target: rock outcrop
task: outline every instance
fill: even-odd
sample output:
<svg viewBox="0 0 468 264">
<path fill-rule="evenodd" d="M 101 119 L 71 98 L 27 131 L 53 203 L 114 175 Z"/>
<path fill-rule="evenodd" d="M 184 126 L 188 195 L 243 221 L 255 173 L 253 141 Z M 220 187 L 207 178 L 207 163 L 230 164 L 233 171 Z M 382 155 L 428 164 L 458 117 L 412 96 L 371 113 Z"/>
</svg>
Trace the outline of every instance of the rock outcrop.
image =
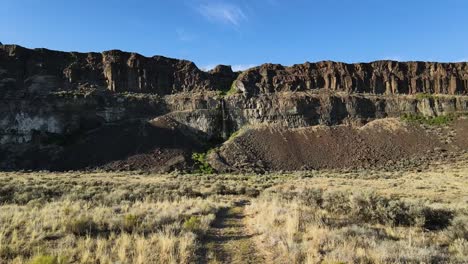
<svg viewBox="0 0 468 264">
<path fill-rule="evenodd" d="M 385 61 L 350 64 L 328 61 L 300 64 L 289 67 L 273 64 L 265 64 L 248 70 L 240 74 L 232 72 L 231 67 L 221 65 L 208 72 L 200 71 L 193 62 L 157 56 L 148 58 L 138 54 L 114 50 L 97 53 L 61 52 L 44 49 L 28 49 L 15 45 L 0 45 L 0 91 L 23 89 L 31 93 L 40 91 L 71 90 L 81 87 L 104 87 L 115 92 L 140 92 L 164 95 L 182 92 L 228 90 L 234 82 L 236 90 L 252 95 L 267 93 L 293 91 L 305 91 L 321 89 L 351 93 L 396 94 L 434 93 L 441 94 L 468 94 L 468 63 L 405 62 Z"/>
<path fill-rule="evenodd" d="M 246 125 L 273 125 L 288 128 L 298 128 L 319 125 L 364 124 L 375 119 L 400 116 L 406 114 L 433 116 L 468 112 L 468 63 L 444 63 L 380 61 L 368 63 L 349 64 L 333 62 L 306 63 L 289 67 L 267 64 L 241 72 L 233 72 L 230 66 L 220 65 L 207 72 L 201 70 L 192 62 L 156 56 L 150 57 L 115 50 L 98 53 L 61 52 L 44 49 L 29 49 L 14 45 L 0 45 L 0 168 L 17 169 L 76 169 L 100 166 L 119 169 L 132 168 L 161 169 L 165 171 L 181 167 L 175 163 L 189 161 L 192 151 L 202 151 L 222 142 L 231 134 Z M 79 163 L 72 161 L 84 157 Z M 106 150 L 112 145 L 111 154 Z"/>
<path fill-rule="evenodd" d="M 179 94 L 164 97 L 166 104 L 172 117 L 182 123 L 213 135 L 220 135 L 222 126 L 227 129 L 227 135 L 246 125 L 278 125 L 290 128 L 294 128 L 318 125 L 363 124 L 375 119 L 390 117 L 399 117 L 405 114 L 427 116 L 431 117 L 452 114 L 468 113 L 468 96 L 453 96 L 445 95 L 420 97 L 409 95 L 380 95 L 321 93 L 293 92 L 279 92 L 270 94 L 263 94 L 252 97 L 246 97 L 241 94 L 236 94 L 221 98 L 212 93 L 196 94 Z M 225 118 L 222 120 L 222 102 L 224 106 Z"/>
<path fill-rule="evenodd" d="M 238 90 L 254 95 L 265 93 L 292 91 L 306 91 L 320 89 L 325 89 L 350 93 L 393 94 L 435 93 L 440 94 L 468 94 L 468 63 L 401 62 L 393 61 L 377 61 L 369 63 L 362 63 L 350 64 L 328 61 L 323 61 L 316 63 L 307 63 L 286 67 L 275 64 L 265 64 L 245 71 L 237 79 L 235 84 Z"/>
<path fill-rule="evenodd" d="M 15 45 L 0 46 L 0 92 L 17 93 L 21 91 L 27 93 L 35 93 L 65 90 L 76 90 L 83 87 L 92 88 L 104 88 L 114 92 L 137 92 L 163 95 L 184 92 L 228 89 L 233 80 L 237 75 L 233 73 L 230 67 L 219 67 L 210 72 L 205 72 L 198 69 L 194 63 L 189 61 L 172 59 L 160 56 L 156 56 L 149 58 L 135 53 L 131 53 L 115 50 L 98 53 L 61 52 L 44 49 L 31 50 Z"/>
</svg>

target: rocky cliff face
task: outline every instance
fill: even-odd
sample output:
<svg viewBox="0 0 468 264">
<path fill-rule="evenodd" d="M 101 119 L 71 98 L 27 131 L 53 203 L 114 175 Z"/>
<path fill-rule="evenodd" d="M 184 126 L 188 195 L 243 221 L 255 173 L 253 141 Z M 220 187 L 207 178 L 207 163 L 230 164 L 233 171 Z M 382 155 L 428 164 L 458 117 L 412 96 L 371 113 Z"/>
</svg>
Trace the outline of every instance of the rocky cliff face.
<svg viewBox="0 0 468 264">
<path fill-rule="evenodd" d="M 328 61 L 301 64 L 288 67 L 272 64 L 267 64 L 247 70 L 241 74 L 234 73 L 229 66 L 219 66 L 209 72 L 200 71 L 193 62 L 156 56 L 149 58 L 137 54 L 115 50 L 98 53 L 61 52 L 44 49 L 31 50 L 15 45 L 0 45 L 0 88 L 2 92 L 23 90 L 28 93 L 78 89 L 82 87 L 102 87 L 115 92 L 140 92 L 164 95 L 182 92 L 228 90 L 233 83 L 236 90 L 251 95 L 267 93 L 293 91 L 305 91 L 321 89 L 351 93 L 398 94 L 432 93 L 443 94 L 468 94 L 468 63 L 403 62 L 389 61 L 350 64 Z"/>
<path fill-rule="evenodd" d="M 130 53 L 114 50 L 101 53 L 89 53 L 61 52 L 44 49 L 31 50 L 15 45 L 0 46 L 0 92 L 12 94 L 25 93 L 44 93 L 63 90 L 76 90 L 80 88 L 104 88 L 114 92 L 137 92 L 157 94 L 162 95 L 183 92 L 226 89 L 237 75 L 233 73 L 230 67 L 224 67 L 220 66 L 210 72 L 204 72 L 198 69 L 194 63 L 189 61 L 172 59 L 160 56 L 148 58 L 135 53 Z"/>
<path fill-rule="evenodd" d="M 242 94 L 232 95 L 222 98 L 218 97 L 214 94 L 181 94 L 169 96 L 165 98 L 167 106 L 171 109 L 169 115 L 179 122 L 204 132 L 211 137 L 222 137 L 223 134 L 228 135 L 247 125 L 277 125 L 290 128 L 297 128 L 317 125 L 364 124 L 375 119 L 390 117 L 399 117 L 405 114 L 427 116 L 431 117 L 452 114 L 460 114 L 468 112 L 468 96 L 453 96 L 443 95 L 420 98 L 410 95 L 384 96 L 353 94 L 318 93 L 314 94 L 303 92 L 284 92 L 282 93 L 265 94 L 252 97 L 246 97 Z"/>
<path fill-rule="evenodd" d="M 395 94 L 435 93 L 440 94 L 468 94 L 468 66 L 467 62 L 461 63 L 406 62 L 386 61 L 379 61 L 368 63 L 349 64 L 329 61 L 323 61 L 316 63 L 306 63 L 289 67 L 272 64 L 265 64 L 242 73 L 236 81 L 237 89 L 253 95 L 264 93 L 291 91 L 305 91 L 319 89 L 325 89 L 350 93 Z"/>
<path fill-rule="evenodd" d="M 193 62 L 156 56 L 151 58 L 115 50 L 101 53 L 60 52 L 43 49 L 33 50 L 14 45 L 0 45 L 0 168 L 20 168 L 73 169 L 103 165 L 118 160 L 118 168 L 127 168 L 127 160 L 155 162 L 154 155 L 169 155 L 157 160 L 186 161 L 192 151 L 211 147 L 245 125 L 273 124 L 288 128 L 355 123 L 361 124 L 380 118 L 414 114 L 432 116 L 468 112 L 468 63 L 442 63 L 381 61 L 369 63 L 349 64 L 330 62 L 307 63 L 289 67 L 267 64 L 239 73 L 233 72 L 229 66 L 219 66 L 208 72 L 200 71 Z M 123 140 L 126 146 L 112 150 L 115 155 L 96 150 L 117 146 Z M 71 160 L 78 159 L 80 155 L 88 158 L 78 166 L 72 166 Z M 148 168 L 152 165 L 138 162 L 131 166 Z M 152 135 L 161 138 L 152 141 Z"/>
</svg>

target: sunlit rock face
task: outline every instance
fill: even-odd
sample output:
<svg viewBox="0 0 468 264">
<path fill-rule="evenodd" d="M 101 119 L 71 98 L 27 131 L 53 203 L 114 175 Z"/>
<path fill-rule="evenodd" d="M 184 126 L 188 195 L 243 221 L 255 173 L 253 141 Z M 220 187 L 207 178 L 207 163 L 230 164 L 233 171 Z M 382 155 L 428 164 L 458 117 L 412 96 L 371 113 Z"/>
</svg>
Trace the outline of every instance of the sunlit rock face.
<svg viewBox="0 0 468 264">
<path fill-rule="evenodd" d="M 307 91 L 319 89 L 324 89 L 349 93 L 396 94 L 434 93 L 441 94 L 468 94 L 468 66 L 467 62 L 459 63 L 413 62 L 379 61 L 368 63 L 349 64 L 329 61 L 323 61 L 316 63 L 307 63 L 286 67 L 274 64 L 266 64 L 243 72 L 237 79 L 236 86 L 250 94 L 256 94 L 287 91 Z"/>
</svg>

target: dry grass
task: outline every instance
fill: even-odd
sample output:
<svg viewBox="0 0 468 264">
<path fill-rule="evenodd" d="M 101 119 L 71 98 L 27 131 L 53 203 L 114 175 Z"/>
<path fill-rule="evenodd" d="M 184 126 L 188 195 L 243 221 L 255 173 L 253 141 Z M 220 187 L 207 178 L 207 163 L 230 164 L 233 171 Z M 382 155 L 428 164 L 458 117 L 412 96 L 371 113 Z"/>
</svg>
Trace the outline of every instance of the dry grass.
<svg viewBox="0 0 468 264">
<path fill-rule="evenodd" d="M 183 198 L 175 201 L 155 201 L 147 200 L 131 202 L 127 201 L 110 204 L 106 202 L 96 201 L 71 200 L 67 199 L 40 204 L 34 202 L 23 205 L 9 204 L 1 206 L 0 225 L 0 255 L 2 259 L 16 263 L 23 263 L 27 259 L 39 256 L 54 256 L 67 262 L 90 263 L 114 263 L 118 260 L 122 263 L 188 263 L 192 260 L 196 246 L 196 235 L 193 229 L 185 228 L 184 224 L 191 217 L 199 218 L 196 234 L 206 232 L 218 209 L 226 204 L 210 199 L 201 199 Z"/>
<path fill-rule="evenodd" d="M 1 177 L 0 198 L 3 204 L 0 208 L 0 262 L 25 263 L 29 261 L 41 263 L 189 263 L 193 261 L 197 244 L 197 236 L 201 236 L 209 227 L 219 209 L 229 205 L 228 201 L 223 201 L 214 196 L 203 197 L 175 181 L 170 182 L 167 178 L 151 177 L 145 178 L 136 175 L 125 177 L 113 174 L 36 174 L 4 173 Z"/>
<path fill-rule="evenodd" d="M 258 249 L 270 262 L 281 263 L 437 263 L 441 262 L 464 263 L 468 262 L 468 163 L 466 158 L 456 164 L 438 164 L 425 171 L 401 172 L 359 171 L 343 173 L 330 171 L 259 175 L 155 175 L 135 172 L 131 173 L 81 172 L 59 173 L 40 172 L 34 173 L 0 173 L 0 263 L 191 263 L 197 260 L 199 249 L 204 246 L 203 238 L 220 209 L 232 206 L 232 201 L 241 198 L 251 200 L 245 212 L 248 216 L 247 227 L 259 235 L 253 238 Z"/>
<path fill-rule="evenodd" d="M 154 175 L 136 172 L 125 173 L 89 172 L 50 173 L 46 172 L 29 173 L 13 172 L 0 173 L 0 263 L 179 263 L 191 263 L 197 258 L 195 253 L 200 247 L 200 241 L 221 208 L 230 206 L 232 197 L 239 195 L 251 197 L 257 196 L 261 191 L 288 177 L 283 175 L 272 176 L 245 176 L 179 175 L 175 174 L 163 175 Z"/>
<path fill-rule="evenodd" d="M 365 172 L 340 174 L 332 173 L 306 174 L 306 179 L 295 179 L 268 189 L 248 207 L 249 214 L 253 216 L 249 222 L 250 227 L 260 234 L 256 242 L 270 260 L 279 263 L 439 263 L 466 263 L 468 259 L 468 164 L 464 162 L 456 164 L 440 165 L 426 172 L 396 173 Z"/>
<path fill-rule="evenodd" d="M 340 203 L 341 196 L 347 198 L 348 194 L 338 193 L 331 194 L 325 193 L 332 204 L 325 206 L 312 206 L 301 200 L 293 200 L 289 201 L 273 197 L 260 199 L 254 202 L 249 209 L 250 213 L 256 215 L 250 222 L 252 228 L 262 234 L 260 243 L 267 250 L 266 254 L 279 263 L 320 263 L 420 263 L 461 262 L 466 261 L 466 233 L 448 228 L 452 218 L 445 210 L 441 211 L 428 207 L 408 206 L 408 216 L 402 216 L 403 223 L 399 223 L 397 215 L 391 215 L 403 209 L 395 205 L 383 206 L 371 202 L 362 204 L 369 197 L 362 193 L 350 194 L 348 203 Z M 458 218 L 460 224 L 468 219 L 464 214 Z"/>
</svg>

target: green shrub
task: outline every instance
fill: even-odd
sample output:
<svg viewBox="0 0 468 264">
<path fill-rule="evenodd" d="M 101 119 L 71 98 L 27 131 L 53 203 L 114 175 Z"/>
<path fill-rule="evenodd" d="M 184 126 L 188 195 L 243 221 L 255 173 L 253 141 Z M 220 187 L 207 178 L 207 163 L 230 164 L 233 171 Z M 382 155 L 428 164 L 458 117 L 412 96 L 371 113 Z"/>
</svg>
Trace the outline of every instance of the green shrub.
<svg viewBox="0 0 468 264">
<path fill-rule="evenodd" d="M 399 200 L 390 200 L 387 205 L 384 222 L 395 226 L 406 226 L 415 225 L 418 219 L 413 216 L 411 216 L 411 211 L 409 206 L 403 202 Z"/>
<path fill-rule="evenodd" d="M 191 216 L 190 218 L 186 220 L 183 224 L 183 229 L 194 233 L 200 233 L 202 229 L 201 225 L 201 221 L 200 217 L 196 216 Z"/>
<path fill-rule="evenodd" d="M 29 263 L 30 264 L 61 264 L 70 263 L 69 259 L 67 257 L 61 256 L 40 255 L 39 255 L 30 260 Z"/>
<path fill-rule="evenodd" d="M 383 223 L 388 222 L 387 215 L 386 215 L 388 204 L 388 200 L 381 197 L 372 192 L 368 193 L 358 193 L 351 196 L 350 203 L 350 215 L 357 221 L 377 223 Z"/>
<path fill-rule="evenodd" d="M 428 117 L 420 115 L 410 114 L 404 114 L 401 118 L 402 120 L 410 123 L 414 123 L 430 125 L 437 126 L 445 125 L 455 120 L 456 116 L 454 114 L 442 115 L 434 117 Z"/>
<path fill-rule="evenodd" d="M 235 84 L 235 82 L 233 82 L 229 88 L 230 89 L 224 89 L 218 90 L 218 95 L 220 96 L 224 96 L 222 97 L 232 95 L 240 92 L 236 89 Z"/>
<path fill-rule="evenodd" d="M 450 224 L 454 214 L 449 210 L 432 208 L 419 204 L 408 204 L 398 199 L 393 199 L 378 195 L 374 192 L 361 192 L 351 193 L 339 191 L 323 193 L 320 189 L 308 189 L 299 194 L 299 198 L 306 206 L 318 207 L 336 215 L 346 216 L 349 221 L 359 223 L 375 223 L 396 226 L 419 226 L 430 230 L 434 230 L 446 228 Z M 463 229 L 460 224 L 457 232 L 463 234 Z"/>
<path fill-rule="evenodd" d="M 196 169 L 195 172 L 205 174 L 213 174 L 214 172 L 214 170 L 206 160 L 207 156 L 207 153 L 193 153 L 192 156 L 192 160 L 194 161 Z"/>
<path fill-rule="evenodd" d="M 234 132 L 229 136 L 228 141 L 230 141 L 237 137 L 240 133 L 240 130 L 238 130 Z"/>
<path fill-rule="evenodd" d="M 438 97 L 432 94 L 426 93 L 419 93 L 415 95 L 416 99 L 422 100 L 425 99 L 434 99 Z"/>
<path fill-rule="evenodd" d="M 360 221 L 374 223 L 387 224 L 395 226 L 421 226 L 430 230 L 436 230 L 446 228 L 450 223 L 453 217 L 453 213 L 449 210 L 432 208 L 422 205 L 409 205 L 397 199 L 391 199 L 377 195 L 372 192 L 370 193 L 361 193 L 352 197 L 351 201 L 351 209 L 350 213 L 356 221 Z"/>
</svg>

